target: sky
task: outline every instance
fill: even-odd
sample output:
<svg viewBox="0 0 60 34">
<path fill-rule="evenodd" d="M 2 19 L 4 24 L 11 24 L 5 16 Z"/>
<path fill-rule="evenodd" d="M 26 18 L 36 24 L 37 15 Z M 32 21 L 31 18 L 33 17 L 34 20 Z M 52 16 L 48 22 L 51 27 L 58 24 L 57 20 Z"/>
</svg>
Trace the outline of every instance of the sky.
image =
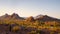
<svg viewBox="0 0 60 34">
<path fill-rule="evenodd" d="M 43 15 L 47 15 L 52 17 L 59 18 L 60 20 L 60 0 L 0 0 L 0 16 L 1 16 L 5 14 L 7 14 L 5 13 L 12 15 L 10 14 L 16 13 L 20 16 L 23 17 L 36 16 L 42 14 Z"/>
</svg>

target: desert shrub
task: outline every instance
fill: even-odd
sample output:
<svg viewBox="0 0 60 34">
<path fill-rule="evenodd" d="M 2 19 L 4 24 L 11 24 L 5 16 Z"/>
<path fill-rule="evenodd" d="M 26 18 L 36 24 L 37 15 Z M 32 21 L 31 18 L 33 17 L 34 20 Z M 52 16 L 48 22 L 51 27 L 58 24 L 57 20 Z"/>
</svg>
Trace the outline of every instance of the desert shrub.
<svg viewBox="0 0 60 34">
<path fill-rule="evenodd" d="M 36 31 L 31 31 L 30 34 L 37 34 Z"/>
<path fill-rule="evenodd" d="M 20 27 L 18 26 L 14 26 L 12 29 L 13 32 L 18 32 L 20 29 Z"/>
</svg>

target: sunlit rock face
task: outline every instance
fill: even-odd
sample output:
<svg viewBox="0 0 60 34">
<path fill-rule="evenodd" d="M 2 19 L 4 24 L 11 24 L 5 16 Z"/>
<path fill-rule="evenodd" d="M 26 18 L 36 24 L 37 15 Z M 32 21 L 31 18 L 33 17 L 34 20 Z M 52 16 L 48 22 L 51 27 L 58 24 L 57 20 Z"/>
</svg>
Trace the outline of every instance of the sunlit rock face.
<svg viewBox="0 0 60 34">
<path fill-rule="evenodd" d="M 32 22 L 36 20 L 33 19 L 35 18 L 31 16 L 27 18 L 26 18 L 25 22 L 26 21 Z"/>
</svg>

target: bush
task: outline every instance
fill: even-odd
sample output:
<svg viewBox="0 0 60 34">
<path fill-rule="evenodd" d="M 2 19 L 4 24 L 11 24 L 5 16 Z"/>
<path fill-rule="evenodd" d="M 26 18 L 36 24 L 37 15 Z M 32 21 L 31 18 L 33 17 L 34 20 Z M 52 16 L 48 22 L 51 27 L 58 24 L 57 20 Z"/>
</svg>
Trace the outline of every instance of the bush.
<svg viewBox="0 0 60 34">
<path fill-rule="evenodd" d="M 14 26 L 12 29 L 13 32 L 18 32 L 20 29 L 20 27 L 18 26 Z"/>
</svg>

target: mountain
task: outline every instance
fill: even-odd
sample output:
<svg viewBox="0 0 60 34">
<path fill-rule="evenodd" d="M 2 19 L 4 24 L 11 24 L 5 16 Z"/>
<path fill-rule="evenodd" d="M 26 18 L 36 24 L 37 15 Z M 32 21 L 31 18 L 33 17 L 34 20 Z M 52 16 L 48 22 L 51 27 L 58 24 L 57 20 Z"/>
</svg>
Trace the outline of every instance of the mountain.
<svg viewBox="0 0 60 34">
<path fill-rule="evenodd" d="M 20 17 L 18 14 L 14 13 L 11 15 L 6 14 L 2 16 L 0 16 L 0 20 L 23 20 L 32 22 L 37 20 L 40 21 L 60 21 L 60 19 L 55 18 L 45 15 L 39 15 L 34 18 L 33 16 L 27 17 L 28 18 Z"/>
<path fill-rule="evenodd" d="M 15 13 L 14 13 L 11 15 L 6 14 L 0 17 L 1 20 L 6 20 L 4 19 L 11 20 L 11 19 L 18 20 L 23 20 L 24 18 L 23 17 L 19 17 L 19 15 Z"/>
<path fill-rule="evenodd" d="M 32 16 L 29 17 L 25 19 L 27 20 L 24 21 L 27 21 L 31 22 L 35 21 L 34 17 Z"/>
<path fill-rule="evenodd" d="M 14 12 L 11 16 L 12 19 L 16 19 L 23 20 L 24 18 L 19 16 L 19 15 L 15 13 Z"/>
<path fill-rule="evenodd" d="M 36 16 L 35 20 L 44 21 L 60 21 L 60 19 L 55 18 L 45 15 L 40 15 Z"/>
<path fill-rule="evenodd" d="M 35 19 L 40 18 L 41 18 L 45 15 L 39 14 L 41 15 L 36 15 L 38 16 L 34 17 Z"/>
<path fill-rule="evenodd" d="M 10 17 L 10 15 L 6 14 L 2 16 L 0 16 L 0 20 L 7 19 L 11 18 Z"/>
</svg>

